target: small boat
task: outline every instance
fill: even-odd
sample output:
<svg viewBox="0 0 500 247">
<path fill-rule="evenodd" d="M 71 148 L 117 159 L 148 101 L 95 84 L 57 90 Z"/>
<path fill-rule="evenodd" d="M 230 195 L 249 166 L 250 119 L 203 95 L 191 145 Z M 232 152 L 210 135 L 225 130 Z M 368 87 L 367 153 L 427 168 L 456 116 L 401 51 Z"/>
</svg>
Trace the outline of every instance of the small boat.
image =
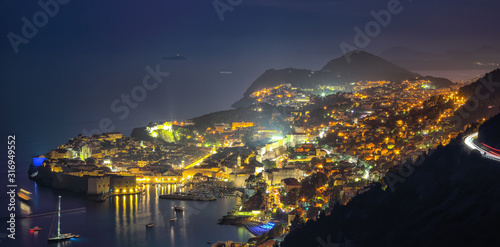
<svg viewBox="0 0 500 247">
<path fill-rule="evenodd" d="M 57 235 L 48 238 L 48 242 L 60 242 L 68 240 L 79 237 L 79 235 L 70 233 L 61 234 L 61 226 L 60 228 L 61 223 L 60 219 L 61 203 L 61 196 L 59 196 L 58 209 L 58 216 L 57 214 L 58 222 Z M 52 228 L 49 234 L 50 237 L 52 233 Z"/>
<path fill-rule="evenodd" d="M 147 226 L 145 227 L 149 228 L 154 226 L 154 224 L 153 223 L 149 223 L 145 225 Z"/>
<path fill-rule="evenodd" d="M 170 221 L 176 221 L 177 219 L 177 217 L 175 215 L 175 208 L 172 212 L 172 219 L 171 217 Z"/>
<path fill-rule="evenodd" d="M 102 202 L 106 201 L 106 199 L 112 194 L 102 193 L 100 194 L 99 194 L 97 198 L 93 201 L 98 202 Z"/>
<path fill-rule="evenodd" d="M 207 244 L 211 244 L 212 243 L 209 239 L 209 241 L 207 241 Z"/>
<path fill-rule="evenodd" d="M 32 193 L 26 190 L 22 189 L 20 189 L 20 192 L 25 193 L 23 194 L 31 195 Z"/>
<path fill-rule="evenodd" d="M 20 199 L 21 200 L 25 202 L 27 202 L 31 201 L 32 197 L 31 196 L 32 193 L 23 189 L 20 189 L 20 193 L 19 191 L 17 194 Z"/>
<path fill-rule="evenodd" d="M 184 211 L 184 207 L 176 206 L 174 206 L 174 211 L 179 212 L 183 212 Z"/>
<path fill-rule="evenodd" d="M 30 232 L 34 232 L 42 230 L 43 229 L 37 226 L 36 226 L 32 228 L 31 227 Z"/>
<path fill-rule="evenodd" d="M 57 236 L 49 238 L 48 241 L 49 242 L 60 242 L 76 238 L 79 238 L 79 235 L 74 234 L 70 233 L 64 233 L 66 234 L 61 234 Z"/>
</svg>

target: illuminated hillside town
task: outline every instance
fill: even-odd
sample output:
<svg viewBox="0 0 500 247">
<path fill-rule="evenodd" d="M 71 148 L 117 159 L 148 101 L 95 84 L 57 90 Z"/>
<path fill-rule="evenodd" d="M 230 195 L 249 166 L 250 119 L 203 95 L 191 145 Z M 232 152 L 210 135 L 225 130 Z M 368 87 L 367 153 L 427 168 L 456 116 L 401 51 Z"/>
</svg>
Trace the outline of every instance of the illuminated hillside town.
<svg viewBox="0 0 500 247">
<path fill-rule="evenodd" d="M 393 167 L 415 159 L 424 152 L 447 144 L 462 130 L 454 128 L 453 115 L 467 100 L 458 90 L 463 84 L 439 85 L 425 78 L 401 81 L 361 81 L 337 86 L 321 85 L 311 88 L 294 87 L 289 83 L 284 82 L 275 87 L 263 88 L 250 94 L 252 104 L 247 107 L 213 116 L 208 115 L 188 120 L 151 123 L 144 127 L 134 129 L 130 137 L 117 132 L 89 136 L 79 135 L 49 152 L 34 158 L 29 177 L 39 183 L 57 189 L 63 189 L 91 196 L 98 202 L 115 196 L 142 194 L 150 186 L 175 185 L 176 191 L 161 191 L 160 199 L 212 201 L 227 197 L 239 197 L 239 202 L 232 211 L 220 219 L 219 224 L 243 226 L 255 236 L 247 242 L 215 241 L 212 246 L 272 246 L 282 241 L 288 233 L 302 223 L 316 219 L 323 214 L 329 215 L 335 204 L 345 205 L 355 196 L 364 192 L 376 181 L 384 184 L 383 175 Z"/>
<path fill-rule="evenodd" d="M 6 1 L 2 6 L 1 80 L 2 134 L 0 217 L 0 247 L 427 247 L 500 246 L 500 29 L 498 0 L 384 1 L 294 0 L 106 1 L 37 0 L 33 1 Z"/>
</svg>

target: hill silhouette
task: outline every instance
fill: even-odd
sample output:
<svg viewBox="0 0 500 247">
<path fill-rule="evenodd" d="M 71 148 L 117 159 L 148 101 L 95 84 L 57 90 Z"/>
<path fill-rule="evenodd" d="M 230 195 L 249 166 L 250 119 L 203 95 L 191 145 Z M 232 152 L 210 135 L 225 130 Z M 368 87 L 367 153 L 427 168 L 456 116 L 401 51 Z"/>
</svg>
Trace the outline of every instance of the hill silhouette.
<svg viewBox="0 0 500 247">
<path fill-rule="evenodd" d="M 312 82 L 310 76 L 313 72 L 310 70 L 304 69 L 288 68 L 276 70 L 277 69 L 271 69 L 267 70 L 253 82 L 243 95 L 248 96 L 253 92 L 258 91 L 265 88 L 273 87 L 279 85 L 283 83 L 289 83 L 294 86 L 301 87 L 308 87 Z"/>
<path fill-rule="evenodd" d="M 479 129 L 478 140 L 482 143 L 494 148 L 499 149 L 500 149 L 500 115 L 496 115 L 488 121 L 481 125 Z"/>
<path fill-rule="evenodd" d="M 459 89 L 459 96 L 464 96 L 468 101 L 454 113 L 457 120 L 457 126 L 462 127 L 468 124 L 476 122 L 483 118 L 488 119 L 496 114 L 500 113 L 500 69 L 496 69 L 474 82 Z"/>
<path fill-rule="evenodd" d="M 402 46 L 394 46 L 380 53 L 380 56 L 412 70 L 459 70 L 482 69 L 490 70 L 495 68 L 500 61 L 500 49 L 489 46 L 483 46 L 473 50 L 451 50 L 440 53 L 433 53 L 416 50 Z"/>
<path fill-rule="evenodd" d="M 418 74 L 411 72 L 377 56 L 363 51 L 358 50 L 346 54 L 330 61 L 319 71 L 315 71 L 304 69 L 291 68 L 279 69 L 280 70 L 272 69 L 266 70 L 263 74 L 256 79 L 246 91 L 243 98 L 231 106 L 236 108 L 248 106 L 252 102 L 249 98 L 250 93 L 266 88 L 274 87 L 283 83 L 290 83 L 292 86 L 300 88 L 313 88 L 319 85 L 341 85 L 352 82 L 365 81 L 374 81 L 381 80 L 397 82 L 418 76 Z"/>
<path fill-rule="evenodd" d="M 394 64 L 382 58 L 363 51 L 353 51 L 339 58 L 332 60 L 326 64 L 316 76 L 317 81 L 324 80 L 331 83 L 344 83 L 368 80 L 378 81 L 379 80 L 384 80 L 398 82 L 418 75 Z"/>
</svg>

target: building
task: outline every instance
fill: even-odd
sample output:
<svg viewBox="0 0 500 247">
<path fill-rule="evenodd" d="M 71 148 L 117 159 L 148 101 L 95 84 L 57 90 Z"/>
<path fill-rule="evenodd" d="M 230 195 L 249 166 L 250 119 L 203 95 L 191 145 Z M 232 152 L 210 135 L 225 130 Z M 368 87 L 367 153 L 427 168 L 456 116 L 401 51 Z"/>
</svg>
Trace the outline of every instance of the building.
<svg viewBox="0 0 500 247">
<path fill-rule="evenodd" d="M 197 173 L 193 176 L 192 181 L 193 182 L 195 183 L 200 182 L 204 182 L 208 181 L 208 176 L 205 176 L 201 173 Z"/>
<path fill-rule="evenodd" d="M 215 124 L 215 131 L 219 133 L 224 133 L 228 128 L 229 130 L 229 125 L 224 123 L 220 123 L 222 124 Z"/>
<path fill-rule="evenodd" d="M 281 180 L 281 184 L 284 188 L 286 192 L 290 192 L 291 190 L 297 188 L 295 189 L 299 189 L 301 188 L 301 184 L 297 179 L 293 178 L 288 178 Z"/>
<path fill-rule="evenodd" d="M 274 185 L 281 184 L 281 181 L 287 178 L 293 178 L 300 179 L 304 177 L 304 171 L 298 169 L 290 168 L 285 168 L 279 169 L 275 168 L 270 171 L 263 174 L 267 184 Z"/>
<path fill-rule="evenodd" d="M 241 188 L 245 187 L 246 183 L 246 180 L 249 178 L 250 174 L 244 174 L 246 173 L 240 174 L 230 173 L 229 175 L 229 179 L 227 180 L 231 181 L 231 187 Z"/>
<path fill-rule="evenodd" d="M 86 145 L 85 145 L 81 147 L 80 148 L 78 154 L 79 158 L 84 161 L 92 156 L 92 151 L 90 147 Z"/>
<path fill-rule="evenodd" d="M 99 135 L 94 135 L 93 138 L 94 136 L 97 140 L 104 141 L 111 141 L 113 142 L 117 140 L 115 139 L 121 139 L 123 136 L 123 134 L 119 132 L 112 132 L 108 133 L 104 133 Z"/>
<path fill-rule="evenodd" d="M 87 194 L 90 195 L 95 195 L 109 192 L 110 188 L 110 177 L 108 176 L 102 176 L 98 177 L 89 177 L 87 181 Z"/>
<path fill-rule="evenodd" d="M 236 130 L 240 128 L 244 128 L 253 127 L 254 125 L 254 123 L 252 122 L 233 122 L 232 125 L 232 130 Z"/>
<path fill-rule="evenodd" d="M 144 166 L 148 165 L 148 161 L 139 160 L 141 161 L 137 161 L 137 165 L 140 167 L 144 167 Z"/>
<path fill-rule="evenodd" d="M 102 162 L 102 164 L 110 169 L 114 168 L 113 167 L 112 161 L 111 157 L 107 156 L 105 157 L 104 158 Z"/>
<path fill-rule="evenodd" d="M 110 183 L 109 188 L 110 186 L 110 191 L 116 193 L 134 193 L 138 191 L 136 187 L 136 176 L 109 176 L 110 178 Z"/>
<path fill-rule="evenodd" d="M 57 149 L 55 150 L 51 150 L 47 155 L 48 157 L 46 158 L 55 159 L 72 159 L 73 157 L 73 152 L 69 150 L 63 149 Z"/>
</svg>

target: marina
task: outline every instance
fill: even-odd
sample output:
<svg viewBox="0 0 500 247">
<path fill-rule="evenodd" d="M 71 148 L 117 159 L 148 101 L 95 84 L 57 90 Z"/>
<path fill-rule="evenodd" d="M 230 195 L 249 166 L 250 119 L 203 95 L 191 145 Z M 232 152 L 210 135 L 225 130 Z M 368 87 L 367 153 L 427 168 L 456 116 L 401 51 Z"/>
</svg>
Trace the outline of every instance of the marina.
<svg viewBox="0 0 500 247">
<path fill-rule="evenodd" d="M 162 199 L 180 200 L 184 200 L 203 201 L 213 201 L 217 200 L 217 198 L 208 196 L 206 195 L 190 195 L 182 193 L 177 193 L 173 194 L 161 195 L 158 197 Z"/>
<path fill-rule="evenodd" d="M 221 198 L 215 201 L 201 202 L 182 200 L 163 200 L 159 198 L 159 193 L 172 193 L 180 190 L 174 185 L 152 186 L 144 186 L 144 192 L 140 194 L 112 196 L 101 202 L 95 202 L 91 199 L 64 191 L 56 193 L 50 188 L 38 186 L 32 181 L 25 181 L 22 186 L 33 192 L 33 203 L 27 204 L 22 204 L 18 210 L 24 217 L 19 219 L 18 233 L 19 237 L 19 246 L 46 246 L 50 235 L 51 221 L 55 223 L 53 228 L 54 236 L 57 228 L 57 211 L 52 210 L 58 208 L 58 194 L 62 194 L 61 217 L 61 233 L 75 232 L 80 236 L 60 243 L 66 246 L 121 246 L 125 247 L 146 246 L 206 246 L 208 239 L 227 240 L 238 242 L 245 242 L 253 235 L 243 227 L 218 225 L 217 220 L 228 211 L 231 211 L 237 202 L 236 198 Z M 176 221 L 170 221 L 173 216 L 173 208 L 174 207 L 184 208 L 184 212 L 175 211 Z M 30 232 L 36 225 L 42 230 Z M 197 232 L 196 236 L 187 233 L 190 232 Z M 55 243 L 48 246 L 59 246 Z"/>
<path fill-rule="evenodd" d="M 161 199 L 182 200 L 207 201 L 213 201 L 222 198 L 238 197 L 242 192 L 234 188 L 229 188 L 208 183 L 198 183 L 194 184 L 192 182 L 189 186 L 188 192 L 175 192 L 167 194 L 163 194 L 159 196 Z M 188 185 L 181 187 L 184 188 Z"/>
</svg>

